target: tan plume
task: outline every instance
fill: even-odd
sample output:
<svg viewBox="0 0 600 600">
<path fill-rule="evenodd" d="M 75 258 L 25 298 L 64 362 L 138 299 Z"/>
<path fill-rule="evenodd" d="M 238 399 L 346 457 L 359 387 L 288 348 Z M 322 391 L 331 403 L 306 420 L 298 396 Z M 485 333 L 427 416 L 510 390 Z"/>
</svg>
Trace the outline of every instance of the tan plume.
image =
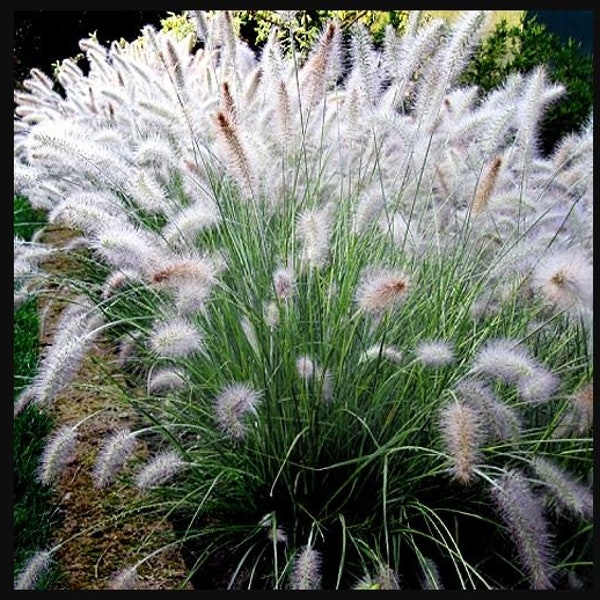
<svg viewBox="0 0 600 600">
<path fill-rule="evenodd" d="M 480 179 L 475 192 L 471 208 L 473 214 L 480 214 L 486 207 L 496 184 L 502 162 L 501 157 L 496 157 L 489 163 Z"/>
</svg>

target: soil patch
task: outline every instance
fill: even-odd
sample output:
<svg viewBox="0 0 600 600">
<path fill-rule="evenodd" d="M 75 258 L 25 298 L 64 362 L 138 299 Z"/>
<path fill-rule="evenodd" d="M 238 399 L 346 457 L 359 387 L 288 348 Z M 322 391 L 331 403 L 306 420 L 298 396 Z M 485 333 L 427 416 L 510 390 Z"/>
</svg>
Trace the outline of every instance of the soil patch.
<svg viewBox="0 0 600 600">
<path fill-rule="evenodd" d="M 77 451 L 55 486 L 56 499 L 60 513 L 60 525 L 54 536 L 55 543 L 70 539 L 56 554 L 63 576 L 55 589 L 76 590 L 100 589 L 110 587 L 111 578 L 119 571 L 130 566 L 140 558 L 138 550 L 142 545 L 148 554 L 175 539 L 173 528 L 168 521 L 142 514 L 118 518 L 124 509 L 137 503 L 137 490 L 117 483 L 103 491 L 93 487 L 91 472 L 100 446 L 105 436 L 119 426 L 135 426 L 137 417 L 133 410 L 119 402 L 104 384 L 110 379 L 123 380 L 114 351 L 100 340 L 85 360 L 75 381 L 54 401 L 50 410 L 57 426 L 74 425 L 93 413 L 97 413 L 79 426 Z M 148 589 L 193 589 L 191 583 L 185 583 L 188 572 L 176 544 L 144 563 L 138 570 L 138 587 Z M 68 291 L 56 290 L 40 295 L 39 308 L 42 319 L 40 346 L 50 344 L 57 320 L 68 299 Z M 77 234 L 67 229 L 49 227 L 40 241 L 60 248 Z M 66 273 L 73 265 L 67 253 L 60 253 L 45 261 L 44 269 L 55 274 Z M 139 457 L 148 456 L 148 448 L 140 443 Z"/>
</svg>

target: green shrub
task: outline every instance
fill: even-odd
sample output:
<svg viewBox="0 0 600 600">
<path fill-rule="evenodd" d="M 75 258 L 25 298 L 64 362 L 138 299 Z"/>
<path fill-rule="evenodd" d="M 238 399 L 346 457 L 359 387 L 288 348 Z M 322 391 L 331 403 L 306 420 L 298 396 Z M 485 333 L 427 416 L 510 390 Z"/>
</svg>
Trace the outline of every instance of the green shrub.
<svg viewBox="0 0 600 600">
<path fill-rule="evenodd" d="M 314 44 L 327 22 L 334 19 L 338 20 L 342 30 L 348 30 L 354 23 L 362 23 L 367 27 L 376 43 L 380 43 L 383 39 L 386 27 L 390 25 L 397 30 L 401 30 L 408 16 L 408 11 L 393 10 L 389 11 L 359 10 L 309 10 L 287 11 L 248 10 L 233 12 L 247 38 L 251 46 L 261 48 L 268 39 L 270 30 L 274 25 L 280 29 L 279 35 L 284 47 L 289 48 L 289 38 L 288 27 L 292 27 L 295 42 L 300 53 L 306 53 Z"/>
</svg>

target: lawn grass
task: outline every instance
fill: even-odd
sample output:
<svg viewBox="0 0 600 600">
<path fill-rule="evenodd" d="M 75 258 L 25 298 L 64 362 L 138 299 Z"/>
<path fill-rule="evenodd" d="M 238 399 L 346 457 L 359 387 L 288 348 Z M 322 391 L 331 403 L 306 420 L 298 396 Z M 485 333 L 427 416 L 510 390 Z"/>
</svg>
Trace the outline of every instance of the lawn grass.
<svg viewBox="0 0 600 600">
<path fill-rule="evenodd" d="M 45 438 L 54 426 L 50 417 L 37 407 L 30 405 L 15 417 L 13 425 L 13 485 L 14 557 L 13 568 L 15 574 L 19 572 L 27 558 L 50 543 L 52 526 L 55 521 L 55 509 L 50 488 L 44 487 L 38 483 L 36 475 L 39 459 L 45 443 Z M 31 297 L 16 308 L 14 312 L 13 335 L 13 385 L 15 398 L 35 374 L 39 351 L 38 341 L 39 321 L 36 297 Z M 42 213 L 31 208 L 26 199 L 15 196 L 14 211 L 14 233 L 24 239 L 30 239 L 43 221 Z M 38 589 L 48 588 L 58 575 L 58 568 L 49 570 L 39 584 Z"/>
</svg>

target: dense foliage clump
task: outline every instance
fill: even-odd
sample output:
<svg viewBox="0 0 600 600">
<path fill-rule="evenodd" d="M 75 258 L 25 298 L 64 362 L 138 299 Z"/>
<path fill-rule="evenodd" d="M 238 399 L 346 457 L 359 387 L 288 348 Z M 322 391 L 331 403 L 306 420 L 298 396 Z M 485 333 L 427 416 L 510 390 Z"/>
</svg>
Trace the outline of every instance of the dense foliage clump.
<svg viewBox="0 0 600 600">
<path fill-rule="evenodd" d="M 546 110 L 566 91 L 541 66 L 527 73 L 513 73 L 489 93 L 460 80 L 487 26 L 487 11 L 467 11 L 454 24 L 409 13 L 401 34 L 389 24 L 377 46 L 364 23 L 356 22 L 345 35 L 338 20 L 328 22 L 305 55 L 284 47 L 275 27 L 258 55 L 240 37 L 230 12 L 192 13 L 195 35 L 145 27 L 140 40 L 104 46 L 92 38 L 80 42 L 90 67 L 86 73 L 71 59 L 61 63 L 59 89 L 37 68 L 15 96 L 15 191 L 80 236 L 66 248 L 81 265 L 66 281 L 74 295 L 21 403 L 48 407 L 70 384 L 87 352 L 102 336 L 116 347 L 119 367 L 144 388 L 138 395 L 120 387 L 120 399 L 139 413 L 141 423 L 109 433 L 91 470 L 96 489 L 129 484 L 139 491 L 139 510 L 173 522 L 189 563 L 189 578 L 198 588 L 323 589 L 546 589 L 589 585 L 591 569 L 593 173 L 592 114 L 579 131 L 564 137 L 549 157 L 539 151 L 540 124 Z M 80 425 L 76 422 L 50 434 L 40 468 L 48 483 L 59 477 Z M 109 584 L 114 588 L 138 587 L 137 570 L 157 552 L 145 541 Z M 17 281 L 16 299 L 45 282 L 32 260 Z M 153 455 L 143 462 L 133 452 L 139 440 L 149 444 Z M 52 549 L 29 564 L 32 571 L 46 565 Z M 27 264 L 25 248 L 15 241 L 15 256 Z M 282 23 L 293 34 L 292 13 Z"/>
</svg>

